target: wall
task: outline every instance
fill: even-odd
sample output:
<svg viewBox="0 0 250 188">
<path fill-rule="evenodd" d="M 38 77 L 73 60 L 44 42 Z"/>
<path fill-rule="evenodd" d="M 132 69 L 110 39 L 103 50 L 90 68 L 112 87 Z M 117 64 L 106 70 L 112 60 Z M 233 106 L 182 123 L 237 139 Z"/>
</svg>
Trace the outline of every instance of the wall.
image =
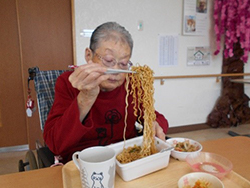
<svg viewBox="0 0 250 188">
<path fill-rule="evenodd" d="M 25 100 L 23 94 L 24 93 L 22 77 L 21 62 L 19 43 L 18 25 L 16 7 L 16 0 L 0 1 L 0 3 L 0 26 L 0 69 L 0 112 L 1 116 L 0 137 L 0 147 L 6 146 L 21 145 L 27 144 L 28 140 L 27 135 L 26 118 L 25 107 Z"/>
<path fill-rule="evenodd" d="M 221 74 L 222 58 L 221 52 L 217 57 L 212 55 L 210 64 L 206 66 L 187 66 L 186 61 L 187 52 L 186 51 L 187 47 L 204 46 L 209 46 L 211 50 L 211 55 L 215 50 L 215 42 L 213 28 L 213 21 L 212 17 L 213 7 L 213 0 L 209 1 L 208 8 L 208 27 L 205 36 L 187 36 L 182 34 L 183 16 L 183 0 L 135 0 L 125 0 L 121 1 L 111 0 L 101 0 L 103 1 L 94 0 L 90 1 L 86 0 L 71 0 L 74 2 L 75 14 L 75 50 L 76 60 L 78 65 L 85 63 L 84 56 L 84 50 L 89 44 L 89 38 L 82 37 L 79 32 L 83 29 L 93 29 L 97 26 L 107 21 L 115 21 L 126 27 L 132 35 L 134 40 L 134 48 L 131 60 L 135 63 L 145 64 L 151 67 L 154 71 L 156 76 L 187 75 L 214 74 Z M 164 85 L 160 85 L 160 80 L 155 80 L 155 105 L 157 110 L 164 114 L 169 121 L 171 127 L 186 125 L 205 123 L 208 115 L 212 109 L 216 101 L 220 94 L 221 86 L 221 82 L 216 82 L 216 77 L 210 78 L 195 78 L 173 79 L 166 79 Z M 158 38 L 159 34 L 178 34 L 178 65 L 170 67 L 160 67 L 158 64 Z M 144 26 L 142 31 L 138 31 L 137 26 L 139 20 L 143 21 Z M 250 97 L 250 87 L 245 85 L 246 92 Z M 249 67 L 246 63 L 245 72 L 250 72 Z"/>
<path fill-rule="evenodd" d="M 72 26 L 71 7 L 71 0 L 52 0 L 48 1 L 26 0 L 0 0 L 0 52 L 0 112 L 1 116 L 0 123 L 0 147 L 5 147 L 29 144 L 30 149 L 35 149 L 37 139 L 43 144 L 42 133 L 39 120 L 38 110 L 34 111 L 33 116 L 28 118 L 26 114 L 26 105 L 28 85 L 27 83 L 28 77 L 28 69 L 37 66 L 42 70 L 67 69 L 67 65 L 72 64 L 73 60 Z M 31 81 L 30 85 L 32 100 L 33 98 L 37 109 L 36 99 L 36 95 L 33 81 Z"/>
</svg>

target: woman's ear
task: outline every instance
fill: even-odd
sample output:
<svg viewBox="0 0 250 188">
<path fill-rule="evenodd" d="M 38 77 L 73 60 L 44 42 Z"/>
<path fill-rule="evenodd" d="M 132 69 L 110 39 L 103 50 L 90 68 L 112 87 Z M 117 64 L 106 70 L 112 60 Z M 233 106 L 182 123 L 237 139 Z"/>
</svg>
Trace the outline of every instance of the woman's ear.
<svg viewBox="0 0 250 188">
<path fill-rule="evenodd" d="M 85 59 L 87 63 L 91 60 L 92 60 L 93 56 L 92 50 L 90 48 L 86 48 L 85 51 Z"/>
</svg>

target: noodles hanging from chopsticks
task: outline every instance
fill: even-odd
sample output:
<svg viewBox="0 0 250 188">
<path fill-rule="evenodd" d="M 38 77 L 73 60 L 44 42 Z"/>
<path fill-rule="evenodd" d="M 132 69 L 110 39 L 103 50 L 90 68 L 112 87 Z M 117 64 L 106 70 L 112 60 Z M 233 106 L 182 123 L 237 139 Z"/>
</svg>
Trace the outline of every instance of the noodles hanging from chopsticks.
<svg viewBox="0 0 250 188">
<path fill-rule="evenodd" d="M 140 119 L 143 115 L 144 123 L 143 138 L 143 142 L 142 146 L 138 146 L 128 147 L 127 149 L 123 148 L 123 151 L 117 155 L 117 160 L 122 163 L 126 163 L 148 156 L 153 154 L 157 152 L 154 141 L 154 136 L 155 134 L 153 128 L 153 123 L 156 119 L 155 111 L 154 106 L 154 98 L 153 100 L 154 91 L 153 84 L 154 80 L 153 75 L 153 71 L 147 66 L 141 66 L 137 65 L 132 67 L 132 71 L 136 71 L 136 74 L 129 74 L 126 79 L 126 85 L 125 85 L 127 93 L 126 98 L 125 124 L 124 131 L 124 141 L 126 140 L 125 136 L 127 124 L 126 121 L 127 117 L 128 97 L 129 93 L 133 96 L 133 100 L 132 104 L 134 104 L 134 115 Z M 129 91 L 128 86 L 128 79 L 131 84 L 131 91 Z"/>
</svg>

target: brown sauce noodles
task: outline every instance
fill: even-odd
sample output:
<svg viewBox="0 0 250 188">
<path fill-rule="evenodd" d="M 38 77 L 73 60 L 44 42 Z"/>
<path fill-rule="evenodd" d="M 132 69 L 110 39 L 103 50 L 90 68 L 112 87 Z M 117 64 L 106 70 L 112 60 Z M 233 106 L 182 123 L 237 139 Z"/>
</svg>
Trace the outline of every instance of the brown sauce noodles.
<svg viewBox="0 0 250 188">
<path fill-rule="evenodd" d="M 116 156 L 117 160 L 121 163 L 126 163 L 131 162 L 144 157 L 157 153 L 157 150 L 155 146 L 155 142 L 154 137 L 155 133 L 153 127 L 153 123 L 156 119 L 155 111 L 154 106 L 154 91 L 153 82 L 154 84 L 153 71 L 146 65 L 142 66 L 138 65 L 132 67 L 132 71 L 136 71 L 136 74 L 128 74 L 126 78 L 126 82 L 125 86 L 127 93 L 125 100 L 126 104 L 125 117 L 125 124 L 123 136 L 124 140 L 124 147 L 122 152 Z M 143 142 L 141 146 L 135 145 L 132 147 L 125 148 L 125 144 L 126 138 L 125 138 L 127 123 L 127 118 L 128 98 L 129 94 L 133 96 L 133 100 L 132 104 L 134 104 L 134 115 L 139 119 L 143 116 L 144 121 L 143 138 Z M 131 84 L 131 89 L 129 92 L 129 81 Z"/>
</svg>

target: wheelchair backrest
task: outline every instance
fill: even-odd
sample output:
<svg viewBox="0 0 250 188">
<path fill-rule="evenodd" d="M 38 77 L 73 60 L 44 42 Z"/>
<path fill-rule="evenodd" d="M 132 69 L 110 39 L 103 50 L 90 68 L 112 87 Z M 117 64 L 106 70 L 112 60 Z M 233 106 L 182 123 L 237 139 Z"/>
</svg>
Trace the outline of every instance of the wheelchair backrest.
<svg viewBox="0 0 250 188">
<path fill-rule="evenodd" d="M 40 71 L 39 68 L 36 68 L 36 74 L 34 77 L 34 81 L 37 98 L 38 109 L 39 113 L 40 123 L 41 129 L 43 132 L 45 122 L 47 119 L 48 114 L 53 104 L 54 100 L 55 88 L 55 84 L 58 77 L 67 70 L 54 70 Z"/>
</svg>

